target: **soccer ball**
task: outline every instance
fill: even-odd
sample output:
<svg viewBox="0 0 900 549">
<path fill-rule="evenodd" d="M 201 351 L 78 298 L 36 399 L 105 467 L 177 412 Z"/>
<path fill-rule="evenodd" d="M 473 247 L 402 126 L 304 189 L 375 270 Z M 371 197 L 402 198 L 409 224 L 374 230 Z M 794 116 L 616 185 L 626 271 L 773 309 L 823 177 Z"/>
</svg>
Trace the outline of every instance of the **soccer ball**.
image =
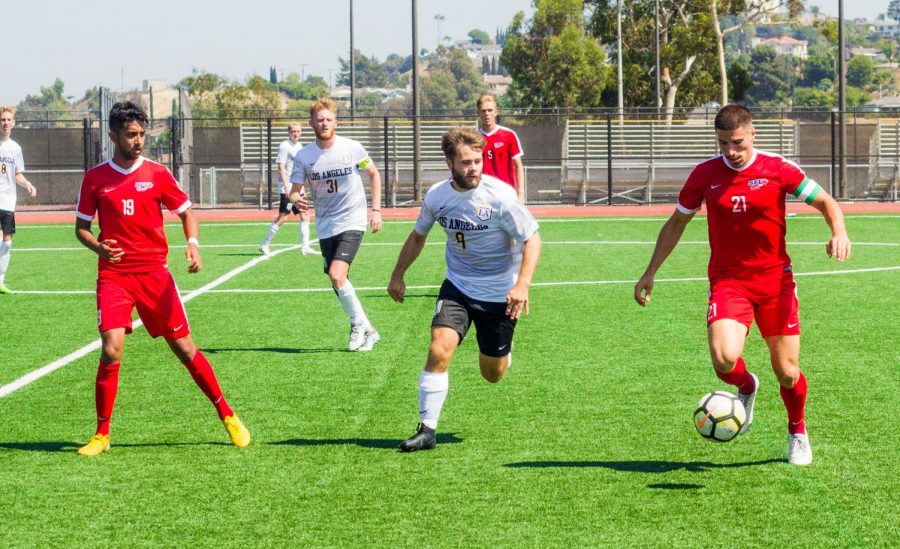
<svg viewBox="0 0 900 549">
<path fill-rule="evenodd" d="M 698 406 L 693 415 L 694 425 L 701 436 L 719 442 L 726 442 L 735 438 L 746 421 L 746 411 L 741 401 L 733 394 L 722 391 L 714 391 L 703 396 L 699 401 Z"/>
</svg>

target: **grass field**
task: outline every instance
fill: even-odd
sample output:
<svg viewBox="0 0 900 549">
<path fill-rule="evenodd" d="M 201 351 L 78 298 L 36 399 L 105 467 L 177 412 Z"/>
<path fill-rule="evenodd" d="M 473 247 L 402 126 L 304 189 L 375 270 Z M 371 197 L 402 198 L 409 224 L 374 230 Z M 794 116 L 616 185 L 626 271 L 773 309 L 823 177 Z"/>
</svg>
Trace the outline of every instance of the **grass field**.
<svg viewBox="0 0 900 549">
<path fill-rule="evenodd" d="M 195 291 L 243 265 L 247 269 L 193 297 L 187 305 L 195 339 L 212 361 L 228 399 L 254 435 L 253 445 L 241 451 L 231 446 L 212 408 L 162 341 L 152 341 L 142 328 L 127 338 L 109 454 L 90 460 L 74 454 L 94 430 L 93 385 L 98 354 L 96 350 L 0 399 L 0 546 L 618 546 L 894 546 L 900 545 L 897 408 L 900 391 L 900 219 L 896 216 L 848 216 L 854 256 L 846 265 L 826 259 L 822 246 L 829 232 L 819 216 L 789 218 L 788 241 L 800 288 L 803 346 L 800 362 L 810 381 L 808 422 L 815 459 L 803 469 L 786 464 L 786 417 L 761 339 L 754 327 L 744 357 L 762 381 L 753 430 L 729 444 L 711 444 L 694 433 L 690 418 L 697 399 L 708 390 L 725 387 L 711 371 L 705 343 L 706 223 L 696 218 L 657 278 L 652 306 L 641 310 L 632 300 L 633 283 L 645 267 L 663 219 L 543 220 L 541 231 L 546 244 L 531 293 L 532 314 L 518 325 L 514 365 L 502 382 L 492 386 L 479 377 L 474 337 L 466 339 L 455 358 L 436 451 L 401 455 L 395 446 L 414 431 L 418 419 L 416 381 L 424 359 L 436 289 L 443 277 L 443 248 L 437 231 L 407 277 L 409 300 L 399 306 L 383 290 L 410 223 L 389 223 L 379 235 L 367 235 L 351 274 L 382 341 L 372 353 L 346 353 L 347 322 L 321 270 L 321 260 L 292 249 L 262 261 L 256 252 L 265 224 L 203 224 L 203 273 L 189 276 L 183 266 L 183 248 L 173 248 L 170 261 L 182 291 Z M 1 387 L 96 340 L 94 289 L 96 258 L 75 242 L 72 226 L 22 226 L 16 237 L 7 284 L 20 293 L 0 297 Z M 275 251 L 295 242 L 293 227 L 277 236 Z M 183 243 L 179 225 L 168 226 L 171 243 Z"/>
</svg>

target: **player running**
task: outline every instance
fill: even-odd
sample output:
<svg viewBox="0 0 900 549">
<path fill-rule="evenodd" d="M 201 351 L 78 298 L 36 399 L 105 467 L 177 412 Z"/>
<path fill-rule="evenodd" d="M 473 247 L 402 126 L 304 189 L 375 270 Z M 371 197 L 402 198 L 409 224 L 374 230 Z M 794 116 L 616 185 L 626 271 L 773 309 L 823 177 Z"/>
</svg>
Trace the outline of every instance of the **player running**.
<svg viewBox="0 0 900 549">
<path fill-rule="evenodd" d="M 812 453 L 804 418 L 808 382 L 799 367 L 800 332 L 799 305 L 790 259 L 786 252 L 785 196 L 790 193 L 820 211 L 833 234 L 825 246 L 827 255 L 842 262 L 850 257 L 851 245 L 846 232 L 842 211 L 834 199 L 796 165 L 780 156 L 754 148 L 755 131 L 749 111 L 741 105 L 726 105 L 716 114 L 715 128 L 721 154 L 696 166 L 680 193 L 676 210 L 660 231 L 649 265 L 634 288 L 634 298 L 642 306 L 649 302 L 655 274 L 679 241 L 687 224 L 706 201 L 711 254 L 708 270 L 710 285 L 707 319 L 709 350 L 717 377 L 738 388 L 738 396 L 748 411 L 743 433 L 750 427 L 759 381 L 756 375 L 748 372 L 741 356 L 750 326 L 755 320 L 766 343 L 788 417 L 788 459 L 791 464 L 806 465 L 812 462 Z"/>
<path fill-rule="evenodd" d="M 24 174 L 25 168 L 21 146 L 11 139 L 11 133 L 15 123 L 14 111 L 8 107 L 0 107 L 0 231 L 2 235 L 0 242 L 0 294 L 13 294 L 12 290 L 5 285 L 5 278 L 10 260 L 12 241 L 16 231 L 15 218 L 15 210 L 17 199 L 17 186 L 23 187 L 32 198 L 36 197 L 37 192 L 35 187 L 27 180 Z"/>
<path fill-rule="evenodd" d="M 309 245 L 309 237 L 310 215 L 307 208 L 301 210 L 291 204 L 288 197 L 291 187 L 289 180 L 295 157 L 302 148 L 302 144 L 298 141 L 302 134 L 300 122 L 291 122 L 288 126 L 289 138 L 283 141 L 279 146 L 276 159 L 278 166 L 279 213 L 270 226 L 259 248 L 260 252 L 267 256 L 271 254 L 270 243 L 293 209 L 300 216 L 299 229 L 301 241 L 301 252 L 304 256 L 316 253 Z M 304 195 L 306 191 L 301 191 Z"/>
<path fill-rule="evenodd" d="M 310 106 L 310 124 L 317 138 L 296 155 L 290 180 L 292 184 L 290 198 L 300 210 L 308 206 L 308 200 L 303 191 L 305 182 L 309 181 L 314 192 L 317 229 L 320 248 L 324 261 L 324 269 L 340 302 L 350 321 L 349 351 L 370 351 L 381 338 L 368 319 L 348 277 L 350 267 L 357 253 L 367 226 L 376 234 L 382 226 L 380 205 L 381 195 L 381 179 L 377 168 L 360 142 L 334 134 L 337 123 L 337 106 L 332 99 L 320 99 Z M 373 206 L 368 216 L 365 191 L 360 174 L 363 170 L 367 174 L 371 184 Z"/>
<path fill-rule="evenodd" d="M 192 340 L 186 314 L 174 280 L 166 265 L 168 248 L 163 225 L 162 205 L 179 216 L 188 245 L 185 255 L 189 273 L 199 272 L 201 268 L 198 237 L 199 225 L 191 209 L 191 203 L 166 167 L 141 157 L 148 117 L 141 107 L 131 102 L 114 103 L 109 116 L 109 136 L 115 146 L 113 159 L 86 172 L 81 186 L 76 213 L 76 236 L 83 245 L 98 255 L 97 315 L 102 347 L 95 388 L 97 431 L 77 453 L 86 456 L 96 456 L 110 449 L 110 421 L 118 387 L 118 379 L 125 335 L 132 332 L 131 313 L 136 308 L 151 337 L 162 336 L 197 384 L 213 404 L 234 445 L 245 448 L 250 442 L 250 434 L 226 402 L 210 364 Z M 94 237 L 91 224 L 96 213 L 100 229 L 99 237 Z"/>
<path fill-rule="evenodd" d="M 536 220 L 517 198 L 512 188 L 500 180 L 482 174 L 482 151 L 486 142 L 480 133 L 470 128 L 453 128 L 443 136 L 442 147 L 452 178 L 433 185 L 426 194 L 416 225 L 406 240 L 398 258 L 387 291 L 395 301 L 403 303 L 406 287 L 403 276 L 422 251 L 431 228 L 436 221 L 447 235 L 445 258 L 447 266 L 446 279 L 441 286 L 431 329 L 431 341 L 424 369 L 419 378 L 419 409 L 421 421 L 415 435 L 401 444 L 400 449 L 405 452 L 435 449 L 438 419 L 449 388 L 448 370 L 453 356 L 474 321 L 480 353 L 479 362 L 482 376 L 491 383 L 499 382 L 510 365 L 513 335 L 517 320 L 523 312 L 529 313 L 529 289 L 541 250 L 541 241 Z"/>
</svg>

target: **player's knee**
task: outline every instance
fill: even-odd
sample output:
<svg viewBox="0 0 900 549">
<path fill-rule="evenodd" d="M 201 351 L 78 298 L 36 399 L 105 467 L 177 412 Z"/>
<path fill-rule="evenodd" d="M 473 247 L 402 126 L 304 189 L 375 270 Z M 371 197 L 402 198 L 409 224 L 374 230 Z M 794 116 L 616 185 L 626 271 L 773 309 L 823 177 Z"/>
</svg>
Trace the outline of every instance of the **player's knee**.
<svg viewBox="0 0 900 549">
<path fill-rule="evenodd" d="M 728 373 L 733 370 L 737 361 L 740 357 L 740 355 L 733 356 L 733 354 L 722 350 L 713 350 L 711 356 L 712 364 L 715 370 L 721 373 Z"/>
<path fill-rule="evenodd" d="M 117 342 L 108 341 L 103 343 L 101 354 L 101 360 L 106 363 L 111 363 L 120 362 L 123 350 L 123 346 Z"/>
<path fill-rule="evenodd" d="M 506 369 L 505 362 L 502 358 L 488 357 L 485 355 L 480 355 L 480 368 L 482 376 L 484 379 L 491 383 L 498 383 L 504 376 Z"/>
<path fill-rule="evenodd" d="M 799 380 L 800 376 L 800 372 L 799 368 L 793 365 L 790 365 L 786 367 L 782 366 L 776 373 L 779 383 L 782 387 L 791 388 L 795 386 Z"/>
</svg>

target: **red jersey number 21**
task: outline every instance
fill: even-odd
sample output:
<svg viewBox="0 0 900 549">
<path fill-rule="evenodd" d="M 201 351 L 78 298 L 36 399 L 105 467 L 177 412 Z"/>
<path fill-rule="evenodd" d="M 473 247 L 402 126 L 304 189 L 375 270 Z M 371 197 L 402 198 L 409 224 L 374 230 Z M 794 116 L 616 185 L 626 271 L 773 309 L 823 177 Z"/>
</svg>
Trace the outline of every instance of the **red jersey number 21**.
<svg viewBox="0 0 900 549">
<path fill-rule="evenodd" d="M 731 196 L 731 200 L 733 204 L 733 208 L 732 211 L 738 213 L 747 211 L 746 197 L 743 195 L 739 195 L 735 196 Z"/>
</svg>

